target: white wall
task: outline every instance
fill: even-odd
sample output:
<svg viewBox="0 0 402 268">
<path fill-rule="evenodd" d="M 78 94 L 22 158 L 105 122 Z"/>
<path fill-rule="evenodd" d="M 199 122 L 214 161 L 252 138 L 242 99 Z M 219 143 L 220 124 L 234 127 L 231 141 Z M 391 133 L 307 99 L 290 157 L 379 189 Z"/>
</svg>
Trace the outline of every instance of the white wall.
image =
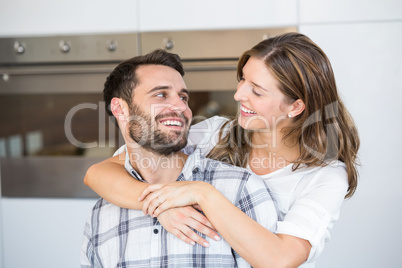
<svg viewBox="0 0 402 268">
<path fill-rule="evenodd" d="M 340 92 L 356 123 L 360 133 L 361 142 L 360 159 L 361 163 L 360 182 L 355 196 L 344 204 L 340 219 L 336 224 L 332 233 L 333 238 L 317 262 L 317 267 L 402 267 L 402 260 L 400 244 L 402 237 L 402 173 L 399 167 L 399 152 L 402 148 L 399 138 L 402 128 L 402 122 L 396 115 L 401 114 L 402 108 L 398 101 L 402 98 L 402 53 L 400 44 L 402 40 L 402 1 L 332 0 L 328 1 L 312 0 L 300 1 L 300 19 L 299 30 L 310 37 L 323 48 L 332 62 Z"/>
<path fill-rule="evenodd" d="M 402 172 L 399 168 L 399 153 L 402 149 L 399 134 L 402 130 L 402 124 L 399 118 L 402 113 L 402 105 L 398 104 L 402 97 L 402 49 L 402 0 L 251 0 L 246 3 L 242 0 L 227 0 L 223 1 L 207 0 L 202 1 L 188 0 L 118 0 L 113 2 L 102 0 L 69 1 L 53 0 L 32 1 L 26 0 L 0 0 L 0 36 L 37 35 L 76 33 L 175 30 L 262 27 L 296 25 L 326 51 L 333 65 L 341 95 L 352 114 L 360 131 L 361 145 L 360 157 L 362 165 L 360 183 L 355 197 L 345 202 L 340 218 L 332 233 L 333 238 L 316 264 L 318 268 L 339 267 L 347 268 L 364 267 L 402 267 L 402 258 L 399 252 L 402 239 Z M 3 226 L 4 250 L 6 258 L 5 268 L 21 267 L 45 267 L 43 262 L 31 263 L 27 266 L 20 259 L 34 252 L 41 253 L 48 251 L 62 258 L 61 252 L 73 259 L 77 251 L 83 224 L 91 201 L 83 203 L 79 200 L 3 199 Z M 49 217 L 48 211 L 56 212 L 58 207 L 67 212 L 65 216 Z M 42 233 L 50 233 L 54 236 L 43 238 L 41 246 L 36 243 Z M 31 233 L 23 228 L 26 221 L 31 221 Z M 75 260 L 62 259 L 69 265 L 63 267 L 72 267 Z M 16 266 L 11 264 L 15 257 L 22 265 Z M 44 227 L 42 220 L 51 224 Z M 66 224 L 73 219 L 70 228 Z M 23 251 L 17 248 L 22 243 Z M 21 235 L 26 234 L 30 242 Z M 35 229 L 43 231 L 35 233 Z"/>
<path fill-rule="evenodd" d="M 334 240 L 328 246 L 318 263 L 320 267 L 402 267 L 402 260 L 400 242 L 402 238 L 402 185 L 402 174 L 399 164 L 398 152 L 402 149 L 399 141 L 402 125 L 397 115 L 402 113 L 402 106 L 399 102 L 402 97 L 402 82 L 400 78 L 402 74 L 402 51 L 399 45 L 402 41 L 402 22 L 395 22 L 339 24 L 307 26 L 300 27 L 300 31 L 308 35 L 320 45 L 328 54 L 335 70 L 340 91 L 355 120 L 360 133 L 361 141 L 360 159 L 362 164 L 360 183 L 355 197 L 345 203 L 342 211 L 340 220 L 335 226 L 333 233 Z"/>
</svg>

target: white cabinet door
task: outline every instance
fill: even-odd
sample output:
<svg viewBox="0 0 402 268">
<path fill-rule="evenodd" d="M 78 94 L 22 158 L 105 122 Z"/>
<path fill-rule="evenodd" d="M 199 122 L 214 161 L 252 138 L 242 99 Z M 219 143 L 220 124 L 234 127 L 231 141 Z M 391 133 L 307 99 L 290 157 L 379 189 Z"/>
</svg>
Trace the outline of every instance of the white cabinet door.
<svg viewBox="0 0 402 268">
<path fill-rule="evenodd" d="M 400 162 L 402 124 L 400 118 L 402 111 L 401 101 L 402 97 L 402 52 L 401 48 L 402 38 L 402 22 L 383 22 L 379 23 L 363 23 L 300 26 L 300 31 L 310 37 L 326 52 L 332 63 L 340 92 L 358 127 L 361 141 L 361 148 L 359 155 L 361 166 L 360 179 L 356 194 L 351 200 L 346 201 L 341 211 L 339 220 L 331 233 L 332 238 L 317 261 L 317 267 L 333 268 L 376 267 L 402 267 L 402 263 L 400 242 L 402 238 L 402 186 Z"/>
<path fill-rule="evenodd" d="M 378 21 L 385 21 L 402 20 L 402 1 L 398 0 L 369 0 L 371 1 L 363 0 L 300 0 L 300 24 L 311 23 L 322 23 L 345 22 L 355 22 Z"/>
<path fill-rule="evenodd" d="M 206 0 L 202 1 L 196 0 L 140 0 L 139 11 L 140 31 L 182 30 L 213 29 L 252 28 L 264 27 L 293 26 L 297 25 L 297 0 L 251 0 L 247 1 L 241 0 Z"/>
<path fill-rule="evenodd" d="M 137 11 L 137 0 L 116 0 L 112 1 L 104 0 L 71 0 L 67 1 L 59 0 L 44 0 L 40 1 L 20 0 L 4 0 L 0 9 L 0 36 L 48 35 L 67 34 L 83 34 L 100 33 L 123 32 L 134 32 L 138 30 Z"/>
<path fill-rule="evenodd" d="M 24 267 L 37 268 L 64 268 L 79 267 L 80 250 L 85 222 L 89 214 L 90 210 L 97 200 L 93 199 L 62 199 L 2 198 L 2 212 L 3 228 L 2 232 L 4 259 L 4 268 Z"/>
</svg>

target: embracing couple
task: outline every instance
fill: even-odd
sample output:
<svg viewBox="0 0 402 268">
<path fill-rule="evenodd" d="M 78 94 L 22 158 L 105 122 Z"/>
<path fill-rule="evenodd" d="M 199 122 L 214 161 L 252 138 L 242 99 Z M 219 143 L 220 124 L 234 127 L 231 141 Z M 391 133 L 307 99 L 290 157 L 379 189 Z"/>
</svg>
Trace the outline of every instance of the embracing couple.
<svg viewBox="0 0 402 268">
<path fill-rule="evenodd" d="M 239 82 L 234 98 L 239 102 L 239 113 L 233 121 L 222 117 L 213 117 L 191 127 L 192 113 L 188 105 L 190 95 L 183 79 L 184 71 L 179 56 L 160 50 L 127 60 L 118 65 L 107 78 L 103 91 L 108 113 L 115 117 L 126 143 L 113 157 L 91 167 L 86 174 L 85 182 L 102 197 L 95 205 L 86 223 L 81 254 L 81 267 L 312 267 L 330 237 L 329 232 L 338 218 L 341 205 L 345 197 L 352 197 L 357 185 L 356 159 L 359 143 L 356 127 L 338 94 L 331 64 L 323 51 L 307 37 L 299 33 L 289 33 L 264 40 L 243 54 L 238 63 L 237 75 Z"/>
</svg>

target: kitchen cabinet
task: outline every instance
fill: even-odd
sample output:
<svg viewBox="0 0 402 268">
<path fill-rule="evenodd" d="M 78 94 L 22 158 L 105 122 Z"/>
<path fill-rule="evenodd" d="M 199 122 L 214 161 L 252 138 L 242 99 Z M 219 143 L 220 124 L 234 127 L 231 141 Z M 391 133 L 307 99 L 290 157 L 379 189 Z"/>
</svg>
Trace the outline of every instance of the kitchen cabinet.
<svg viewBox="0 0 402 268">
<path fill-rule="evenodd" d="M 324 1 L 320 0 L 300 0 L 300 24 L 309 24 L 311 23 L 316 24 L 342 22 L 346 23 L 359 22 L 390 21 L 401 20 L 402 18 L 402 1 L 398 0 L 374 0 L 370 1 L 362 0 L 328 0 Z M 372 35 L 376 33 L 372 32 L 369 34 Z"/>
<path fill-rule="evenodd" d="M 105 0 L 87 0 L 83 1 L 77 0 L 62 1 L 46 0 L 37 1 L 21 0 L 3 0 L 0 5 L 0 36 L 26 36 L 70 34 L 83 34 L 127 32 L 136 32 L 138 29 L 137 16 L 137 4 L 138 0 L 116 0 L 112 2 Z"/>
<path fill-rule="evenodd" d="M 206 0 L 202 1 L 194 0 L 173 0 L 169 1 L 161 0 L 156 0 L 152 1 L 146 0 L 139 0 L 139 25 L 140 31 L 186 30 L 209 29 L 255 28 L 268 27 L 296 26 L 297 22 L 297 0 L 251 0 L 246 2 L 241 0 L 222 0 L 218 1 L 212 0 Z"/>
<path fill-rule="evenodd" d="M 246 3 L 240 0 L 224 0 L 220 1 L 208 0 L 203 1 L 187 0 L 173 0 L 169 1 L 159 0 L 117 0 L 112 3 L 105 0 L 92 0 L 82 1 L 76 0 L 62 1 L 43 0 L 39 3 L 25 0 L 8 1 L 1 6 L 0 17 L 0 36 L 30 36 L 67 34 L 106 33 L 148 31 L 179 30 L 255 28 L 297 26 L 298 19 L 297 0 L 251 0 Z"/>
<path fill-rule="evenodd" d="M 202 1 L 188 0 L 173 0 L 169 1 L 159 0 L 117 0 L 113 2 L 102 0 L 98 1 L 94 0 L 81 1 L 77 0 L 63 1 L 42 0 L 40 4 L 36 2 L 24 0 L 7 1 L 7 4 L 1 6 L 0 17 L 0 36 L 17 36 L 71 34 L 100 33 L 175 30 L 222 29 L 257 28 L 296 26 L 298 19 L 297 0 L 251 0 L 246 3 L 240 0 L 223 0 L 219 1 L 209 0 Z"/>
</svg>

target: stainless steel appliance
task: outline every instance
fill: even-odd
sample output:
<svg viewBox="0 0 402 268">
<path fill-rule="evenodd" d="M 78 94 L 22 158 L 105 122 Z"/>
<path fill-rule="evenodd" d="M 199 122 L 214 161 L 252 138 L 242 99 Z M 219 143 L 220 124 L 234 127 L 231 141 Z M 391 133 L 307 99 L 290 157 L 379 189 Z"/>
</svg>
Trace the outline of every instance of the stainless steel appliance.
<svg viewBox="0 0 402 268">
<path fill-rule="evenodd" d="M 112 119 L 107 116 L 104 110 L 102 91 L 105 79 L 112 69 L 121 61 L 134 56 L 147 53 L 157 48 L 162 48 L 180 55 L 186 70 L 185 81 L 190 92 L 190 105 L 195 115 L 210 116 L 217 114 L 233 116 L 237 109 L 233 96 L 237 85 L 236 74 L 236 64 L 241 53 L 266 37 L 296 30 L 293 26 L 288 28 L 210 31 L 154 32 L 100 35 L 0 38 L 0 159 L 2 196 L 73 197 L 92 197 L 97 196 L 81 182 L 86 170 L 92 164 L 110 156 L 123 142 Z"/>
</svg>

